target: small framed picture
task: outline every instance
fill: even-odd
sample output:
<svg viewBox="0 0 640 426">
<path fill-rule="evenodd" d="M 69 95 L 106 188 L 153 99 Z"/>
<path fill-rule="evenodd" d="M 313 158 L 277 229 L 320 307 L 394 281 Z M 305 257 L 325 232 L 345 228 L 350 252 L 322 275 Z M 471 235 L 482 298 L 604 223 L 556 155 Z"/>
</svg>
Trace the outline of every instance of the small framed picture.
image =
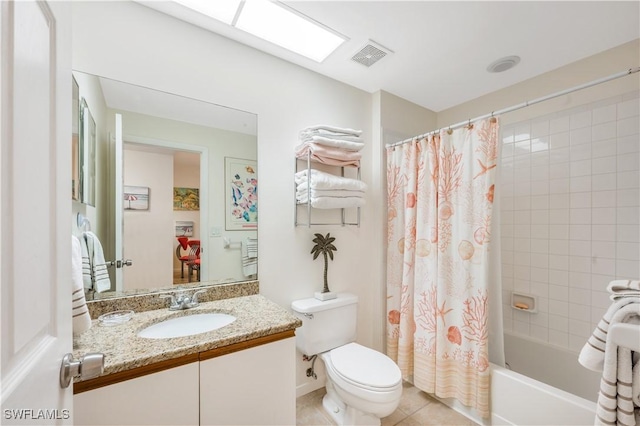
<svg viewBox="0 0 640 426">
<path fill-rule="evenodd" d="M 124 185 L 124 210 L 149 210 L 149 187 L 135 186 L 130 186 Z"/>
</svg>

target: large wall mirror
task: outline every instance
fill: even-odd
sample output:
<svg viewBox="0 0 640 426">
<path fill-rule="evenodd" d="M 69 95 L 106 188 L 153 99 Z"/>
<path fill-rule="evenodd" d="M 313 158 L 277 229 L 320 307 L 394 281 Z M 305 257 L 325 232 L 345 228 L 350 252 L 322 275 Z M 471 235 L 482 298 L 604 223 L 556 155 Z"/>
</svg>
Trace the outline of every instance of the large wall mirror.
<svg viewBox="0 0 640 426">
<path fill-rule="evenodd" d="M 82 197 L 81 202 L 74 202 L 74 214 L 80 213 L 86 220 L 78 224 L 77 234 L 93 233 L 97 236 L 103 247 L 105 262 L 109 264 L 109 281 L 86 291 L 89 298 L 98 299 L 210 284 L 236 282 L 257 279 L 257 115 L 250 113 L 81 72 L 73 71 L 78 87 L 79 111 L 85 125 L 78 129 L 83 165 L 79 178 Z"/>
</svg>

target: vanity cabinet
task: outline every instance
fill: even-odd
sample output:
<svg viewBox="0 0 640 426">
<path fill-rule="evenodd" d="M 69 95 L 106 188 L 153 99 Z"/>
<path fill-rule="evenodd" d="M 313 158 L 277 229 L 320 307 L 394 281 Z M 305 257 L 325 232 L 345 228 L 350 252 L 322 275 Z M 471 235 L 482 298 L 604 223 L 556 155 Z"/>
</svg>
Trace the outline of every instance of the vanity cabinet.
<svg viewBox="0 0 640 426">
<path fill-rule="evenodd" d="M 291 331 L 189 355 L 183 365 L 136 377 L 135 369 L 123 373 L 135 377 L 74 394 L 74 425 L 287 425 L 296 423 L 295 339 Z M 109 375 L 90 380 L 108 382 Z"/>
<path fill-rule="evenodd" d="M 295 338 L 288 338 L 271 343 L 253 347 L 242 351 L 206 359 L 200 361 L 200 421 L 202 425 L 291 425 L 296 423 L 295 354 Z"/>
<path fill-rule="evenodd" d="M 135 378 L 74 395 L 73 421 L 75 425 L 199 425 L 199 367 L 197 361 L 188 364 L 151 374 Z"/>
</svg>

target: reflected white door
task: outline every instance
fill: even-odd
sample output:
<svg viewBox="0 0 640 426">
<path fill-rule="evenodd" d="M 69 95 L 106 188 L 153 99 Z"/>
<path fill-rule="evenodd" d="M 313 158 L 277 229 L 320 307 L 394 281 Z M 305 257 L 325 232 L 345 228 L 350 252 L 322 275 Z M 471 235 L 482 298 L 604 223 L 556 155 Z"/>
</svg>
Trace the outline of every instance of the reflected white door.
<svg viewBox="0 0 640 426">
<path fill-rule="evenodd" d="M 4 1 L 0 3 L 1 59 L 1 128 L 2 142 L 0 150 L 1 225 L 0 230 L 1 264 L 1 415 L 3 424 L 71 424 L 72 406 L 72 388 L 61 389 L 59 377 L 63 355 L 72 350 L 71 309 L 71 172 L 71 19 L 70 4 L 64 2 Z"/>
<path fill-rule="evenodd" d="M 114 205 L 115 231 L 115 259 L 114 271 L 116 291 L 122 291 L 124 288 L 122 263 L 120 262 L 123 258 L 123 202 L 124 196 L 123 169 L 123 163 L 124 159 L 123 152 L 122 114 L 115 114 L 115 160 L 114 173 L 115 201 Z"/>
</svg>

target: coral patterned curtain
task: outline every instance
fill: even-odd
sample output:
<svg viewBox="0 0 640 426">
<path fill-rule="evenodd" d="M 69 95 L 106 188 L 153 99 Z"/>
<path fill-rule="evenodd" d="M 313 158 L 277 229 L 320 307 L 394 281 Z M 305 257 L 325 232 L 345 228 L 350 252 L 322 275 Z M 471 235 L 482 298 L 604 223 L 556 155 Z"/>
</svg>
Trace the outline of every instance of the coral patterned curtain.
<svg viewBox="0 0 640 426">
<path fill-rule="evenodd" d="M 488 249 L 490 238 L 499 124 L 494 117 L 454 130 L 443 130 L 438 134 L 387 149 L 388 218 L 387 289 L 387 346 L 389 356 L 397 362 L 406 378 L 412 378 L 415 387 L 443 398 L 455 398 L 464 404 L 474 408 L 485 418 L 489 414 L 488 306 Z"/>
</svg>

